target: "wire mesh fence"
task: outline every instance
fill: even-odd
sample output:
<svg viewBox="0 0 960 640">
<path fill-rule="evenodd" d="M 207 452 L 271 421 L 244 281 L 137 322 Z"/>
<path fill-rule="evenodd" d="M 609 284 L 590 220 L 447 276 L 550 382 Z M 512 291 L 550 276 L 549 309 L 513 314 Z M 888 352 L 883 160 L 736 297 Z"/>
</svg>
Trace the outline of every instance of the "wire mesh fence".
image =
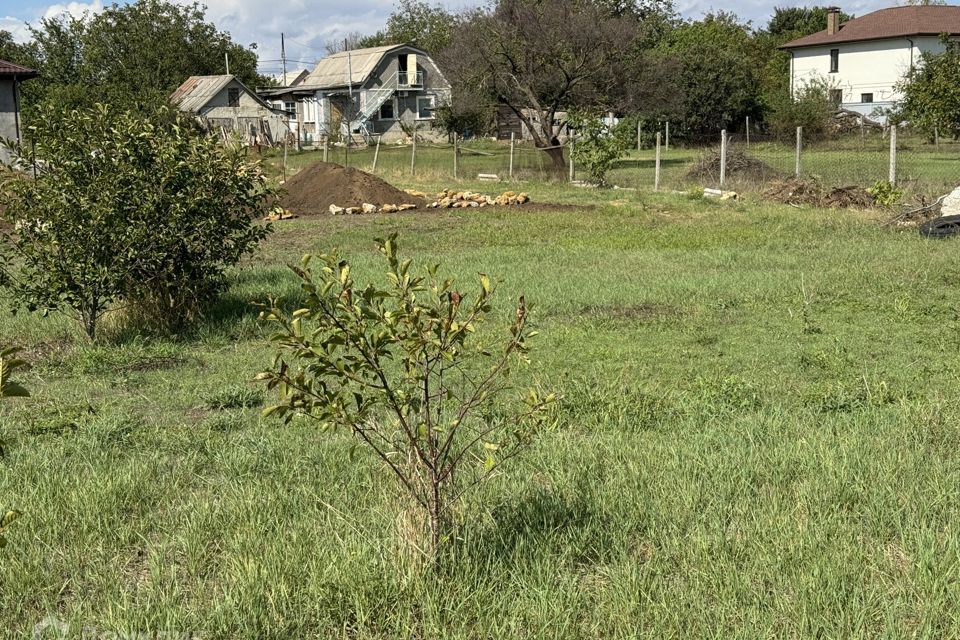
<svg viewBox="0 0 960 640">
<path fill-rule="evenodd" d="M 655 144 L 642 145 L 618 161 L 608 175 L 608 183 L 638 190 L 688 191 L 709 188 L 747 192 L 764 190 L 785 180 L 798 179 L 828 188 L 853 186 L 867 188 L 889 180 L 904 190 L 907 197 L 924 200 L 945 194 L 960 184 L 960 141 L 943 139 L 908 129 L 863 125 L 812 137 L 801 131 L 787 139 L 755 131 L 721 132 L 695 146 L 674 140 L 668 148 L 662 134 L 659 151 Z M 561 181 L 586 178 L 586 172 L 570 162 L 570 147 L 567 143 L 553 152 L 563 154 L 560 160 L 529 142 L 498 142 L 482 139 L 448 144 L 417 142 L 371 144 L 363 147 L 331 147 L 322 152 L 327 160 L 390 177 L 415 176 L 439 180 L 488 178 L 500 180 Z"/>
</svg>

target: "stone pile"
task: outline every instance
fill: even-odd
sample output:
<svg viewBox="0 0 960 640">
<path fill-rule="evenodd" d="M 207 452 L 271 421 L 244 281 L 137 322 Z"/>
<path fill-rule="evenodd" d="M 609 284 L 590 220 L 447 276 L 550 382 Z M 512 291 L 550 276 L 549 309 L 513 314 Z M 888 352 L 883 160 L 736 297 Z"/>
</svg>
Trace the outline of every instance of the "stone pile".
<svg viewBox="0 0 960 640">
<path fill-rule="evenodd" d="M 437 194 L 428 194 L 422 191 L 408 190 L 405 193 L 414 198 L 422 199 L 427 202 L 425 208 L 433 209 L 450 208 L 480 208 L 492 206 L 517 206 L 529 203 L 530 199 L 528 194 L 509 191 L 495 197 L 469 191 L 446 190 Z M 378 205 L 366 203 L 358 207 L 342 207 L 331 204 L 328 212 L 333 215 L 351 215 L 380 213 L 387 214 L 417 209 L 417 205 L 409 204 L 388 204 Z"/>
</svg>

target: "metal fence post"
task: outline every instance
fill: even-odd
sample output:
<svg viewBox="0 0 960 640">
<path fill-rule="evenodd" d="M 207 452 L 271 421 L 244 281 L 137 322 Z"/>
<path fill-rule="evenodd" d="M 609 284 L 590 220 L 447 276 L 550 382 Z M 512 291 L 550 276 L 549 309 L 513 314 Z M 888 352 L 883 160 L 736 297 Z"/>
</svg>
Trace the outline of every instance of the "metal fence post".
<svg viewBox="0 0 960 640">
<path fill-rule="evenodd" d="M 414 131 L 413 137 L 411 159 L 411 174 L 415 174 L 416 162 L 417 140 L 416 130 Z"/>
<path fill-rule="evenodd" d="M 746 115 L 746 127 L 745 131 L 746 141 L 746 146 L 749 150 L 750 144 L 750 117 Z"/>
<path fill-rule="evenodd" d="M 515 133 L 511 132 L 510 152 L 509 167 L 509 177 L 512 181 L 513 178 L 514 170 L 515 142 Z"/>
<path fill-rule="evenodd" d="M 661 175 L 661 134 L 658 130 L 656 137 L 655 164 L 655 178 L 654 191 L 659 191 Z"/>
<path fill-rule="evenodd" d="M 382 137 L 382 135 L 378 135 L 373 160 L 373 164 L 371 172 L 375 174 L 377 167 L 379 154 Z"/>
<path fill-rule="evenodd" d="M 669 153 L 670 143 L 670 123 L 671 122 L 667 121 L 665 131 L 665 151 Z"/>
<path fill-rule="evenodd" d="M 896 124 L 892 124 L 890 128 L 890 155 L 889 178 L 889 182 L 894 185 L 896 184 L 897 180 L 897 136 L 898 130 Z"/>
<path fill-rule="evenodd" d="M 637 128 L 637 152 L 641 151 L 641 136 L 642 120 L 638 117 Z"/>
<path fill-rule="evenodd" d="M 797 127 L 796 136 L 796 146 L 795 169 L 795 177 L 799 179 L 801 175 L 801 166 L 802 144 L 802 127 Z"/>
<path fill-rule="evenodd" d="M 726 178 L 727 150 L 728 139 L 727 138 L 727 132 L 725 129 L 721 131 L 720 176 L 719 182 L 721 190 L 725 184 Z"/>
<path fill-rule="evenodd" d="M 329 137 L 325 136 L 324 140 L 323 153 L 323 162 L 328 162 L 329 144 Z"/>
</svg>

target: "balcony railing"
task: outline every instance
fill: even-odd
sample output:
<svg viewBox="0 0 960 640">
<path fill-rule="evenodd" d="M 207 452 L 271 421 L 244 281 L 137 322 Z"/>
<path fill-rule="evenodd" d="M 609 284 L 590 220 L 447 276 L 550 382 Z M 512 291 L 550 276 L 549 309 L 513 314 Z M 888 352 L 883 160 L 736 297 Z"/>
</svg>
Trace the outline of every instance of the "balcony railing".
<svg viewBox="0 0 960 640">
<path fill-rule="evenodd" d="M 402 71 L 399 74 L 399 80 L 398 85 L 402 88 L 418 88 L 423 87 L 424 74 L 421 70 L 414 74 L 410 74 Z"/>
</svg>

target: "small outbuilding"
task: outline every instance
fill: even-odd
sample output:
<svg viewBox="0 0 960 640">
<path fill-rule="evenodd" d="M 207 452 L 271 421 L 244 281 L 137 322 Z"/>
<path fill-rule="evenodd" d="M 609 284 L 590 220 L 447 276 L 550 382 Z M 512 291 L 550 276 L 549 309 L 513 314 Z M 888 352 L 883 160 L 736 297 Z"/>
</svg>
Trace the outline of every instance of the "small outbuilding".
<svg viewBox="0 0 960 640">
<path fill-rule="evenodd" d="M 37 73 L 33 70 L 4 60 L 0 60 L 0 138 L 16 142 L 20 141 L 22 126 L 20 116 L 20 101 L 19 84 L 28 79 L 36 77 Z M 0 146 L 0 163 L 6 163 L 10 161 L 9 152 L 4 148 Z"/>
<path fill-rule="evenodd" d="M 221 133 L 224 137 L 236 133 L 246 144 L 275 144 L 281 142 L 290 132 L 288 116 L 283 110 L 274 108 L 249 89 L 233 75 L 218 75 L 214 76 L 190 76 L 171 96 L 171 102 L 184 112 L 195 115 L 205 129 L 215 133 Z"/>
</svg>

